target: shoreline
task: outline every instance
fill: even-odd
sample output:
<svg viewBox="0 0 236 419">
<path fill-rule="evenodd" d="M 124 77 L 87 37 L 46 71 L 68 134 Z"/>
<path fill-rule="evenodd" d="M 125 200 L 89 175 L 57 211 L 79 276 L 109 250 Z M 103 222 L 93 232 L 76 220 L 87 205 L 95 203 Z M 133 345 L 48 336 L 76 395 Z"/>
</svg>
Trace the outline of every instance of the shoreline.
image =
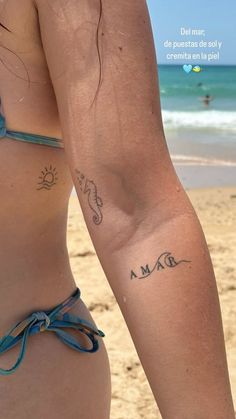
<svg viewBox="0 0 236 419">
<path fill-rule="evenodd" d="M 181 182 L 185 189 L 199 189 L 223 187 L 236 187 L 236 166 L 202 165 L 196 164 L 188 165 L 184 165 L 180 163 L 174 163 L 175 170 Z"/>
<path fill-rule="evenodd" d="M 236 187 L 236 166 L 211 165 L 203 164 L 185 164 L 173 162 L 174 167 L 177 174 L 185 190 L 214 188 L 227 188 Z M 71 193 L 71 196 L 77 196 L 76 191 L 74 186 Z"/>
</svg>

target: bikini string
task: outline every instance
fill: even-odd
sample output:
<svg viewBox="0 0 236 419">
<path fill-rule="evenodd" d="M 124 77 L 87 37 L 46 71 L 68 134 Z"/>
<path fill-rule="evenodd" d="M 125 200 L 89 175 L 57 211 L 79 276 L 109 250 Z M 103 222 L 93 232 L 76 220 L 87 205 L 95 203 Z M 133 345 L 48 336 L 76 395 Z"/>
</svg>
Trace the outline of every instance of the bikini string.
<svg viewBox="0 0 236 419">
<path fill-rule="evenodd" d="M 48 331 L 55 332 L 58 338 L 73 349 L 82 352 L 96 352 L 99 347 L 99 343 L 94 335 L 105 337 L 104 333 L 89 322 L 77 316 L 66 313 L 75 303 L 81 295 L 79 287 L 77 287 L 73 294 L 64 301 L 51 310 L 43 311 L 37 311 L 32 313 L 25 319 L 17 323 L 13 328 L 9 330 L 7 334 L 0 338 L 0 355 L 9 350 L 21 341 L 21 345 L 18 358 L 15 364 L 9 369 L 4 369 L 0 368 L 0 375 L 8 375 L 14 372 L 20 365 L 23 360 L 25 354 L 27 341 L 28 337 L 39 332 Z M 60 329 L 61 327 L 66 328 L 71 328 L 85 334 L 89 338 L 92 343 L 92 348 L 88 349 L 81 346 L 75 338 L 67 332 Z"/>
</svg>

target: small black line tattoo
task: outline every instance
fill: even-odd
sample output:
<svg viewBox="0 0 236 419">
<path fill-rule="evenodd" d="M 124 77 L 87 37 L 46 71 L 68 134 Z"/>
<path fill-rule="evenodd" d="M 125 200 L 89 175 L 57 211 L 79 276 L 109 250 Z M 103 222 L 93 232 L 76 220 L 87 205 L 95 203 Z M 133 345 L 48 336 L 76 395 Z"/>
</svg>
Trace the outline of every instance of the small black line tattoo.
<svg viewBox="0 0 236 419">
<path fill-rule="evenodd" d="M 35 189 L 38 190 L 44 189 L 49 190 L 57 183 L 58 179 L 57 175 L 58 175 L 57 171 L 55 167 L 53 168 L 51 164 L 49 167 L 50 168 L 45 167 L 45 171 L 41 170 L 42 175 L 39 175 L 38 177 L 40 181 L 39 180 L 38 184 L 40 186 Z"/>
<path fill-rule="evenodd" d="M 150 269 L 148 263 L 144 266 L 140 266 L 141 276 L 140 276 L 133 270 L 131 270 L 130 275 L 130 279 L 141 279 L 146 278 L 151 275 L 154 271 L 154 270 L 159 271 L 161 271 L 169 268 L 173 268 L 177 266 L 181 263 L 191 263 L 191 261 L 187 260 L 182 260 L 176 261 L 175 257 L 170 254 L 172 253 L 166 251 L 161 254 L 158 258 L 152 269 Z"/>
<path fill-rule="evenodd" d="M 77 172 L 77 177 L 81 191 L 85 194 L 87 194 L 87 198 L 89 206 L 93 212 L 94 214 L 92 218 L 94 223 L 97 225 L 101 224 L 101 223 L 103 219 L 103 215 L 101 211 L 101 207 L 103 206 L 103 202 L 101 198 L 101 197 L 98 196 L 97 187 L 93 180 L 88 179 L 82 172 L 77 169 L 75 169 L 76 174 Z"/>
</svg>

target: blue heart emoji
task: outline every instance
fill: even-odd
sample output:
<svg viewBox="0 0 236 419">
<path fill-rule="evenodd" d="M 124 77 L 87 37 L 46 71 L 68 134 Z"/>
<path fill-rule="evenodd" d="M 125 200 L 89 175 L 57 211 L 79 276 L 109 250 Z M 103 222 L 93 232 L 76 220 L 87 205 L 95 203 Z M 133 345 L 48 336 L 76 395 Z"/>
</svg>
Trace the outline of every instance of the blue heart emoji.
<svg viewBox="0 0 236 419">
<path fill-rule="evenodd" d="M 191 72 L 193 67 L 191 66 L 193 65 L 188 64 L 190 65 L 185 65 L 187 64 L 183 65 L 183 69 L 187 74 Z"/>
</svg>

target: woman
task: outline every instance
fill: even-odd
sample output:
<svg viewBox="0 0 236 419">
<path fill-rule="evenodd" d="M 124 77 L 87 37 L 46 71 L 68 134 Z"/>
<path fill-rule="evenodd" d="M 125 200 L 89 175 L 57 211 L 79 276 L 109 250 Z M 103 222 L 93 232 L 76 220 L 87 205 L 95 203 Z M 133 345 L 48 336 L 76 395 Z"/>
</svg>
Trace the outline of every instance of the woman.
<svg viewBox="0 0 236 419">
<path fill-rule="evenodd" d="M 144 0 L 95 1 L 87 0 L 20 0 L 4 0 L 1 4 L 1 97 L 2 104 L 1 151 L 1 255 L 0 334 L 2 347 L 0 385 L 0 401 L 1 415 L 4 419 L 27 418 L 107 419 L 110 414 L 111 384 L 109 363 L 103 332 L 99 330 L 78 292 L 70 266 L 66 243 L 68 201 L 74 183 L 87 226 L 102 266 L 126 321 L 158 406 L 164 419 L 193 418 L 235 418 L 228 374 L 219 302 L 212 264 L 202 230 L 193 208 L 173 168 L 164 136 L 160 110 L 156 62 L 149 14 Z M 69 317 L 51 318 L 53 309 L 69 299 L 73 303 L 66 313 Z M 36 331 L 28 336 L 26 353 L 16 366 L 12 367 L 19 354 L 19 348 L 28 329 Z M 63 326 L 73 320 L 78 326 L 87 321 L 87 327 L 78 331 Z M 17 338 L 21 339 L 13 348 L 8 348 Z"/>
</svg>

